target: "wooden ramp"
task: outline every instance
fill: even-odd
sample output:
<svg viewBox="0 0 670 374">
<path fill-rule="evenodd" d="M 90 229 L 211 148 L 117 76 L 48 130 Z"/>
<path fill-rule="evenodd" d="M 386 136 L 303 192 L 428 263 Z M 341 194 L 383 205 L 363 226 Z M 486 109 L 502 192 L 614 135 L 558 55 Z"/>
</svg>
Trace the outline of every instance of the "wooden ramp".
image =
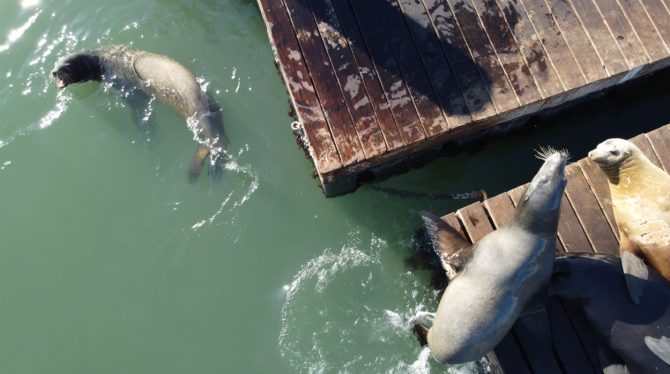
<svg viewBox="0 0 670 374">
<path fill-rule="evenodd" d="M 566 176 L 568 181 L 562 202 L 557 241 L 558 251 L 619 254 L 618 233 L 611 204 L 609 188 L 605 174 L 590 159 L 585 158 L 566 167 Z M 589 373 L 601 373 L 594 345 L 594 338 L 584 319 L 561 303 L 557 298 L 550 298 L 547 306 L 550 315 L 554 348 L 554 357 L 533 357 L 532 351 L 534 339 L 532 334 L 527 334 L 516 327 L 510 332 L 494 351 L 502 371 L 507 374 L 526 373 L 584 374 Z M 473 243 L 507 222 L 528 185 L 527 184 L 479 203 L 475 203 L 443 217 L 445 221 L 458 230 Z M 640 135 L 630 140 L 656 165 L 670 172 L 670 124 L 649 133 Z"/>
<path fill-rule="evenodd" d="M 360 180 L 386 176 L 435 156 L 446 142 L 466 138 L 496 125 L 522 122 L 536 112 L 574 100 L 670 65 L 670 0 L 258 0 L 283 79 L 287 86 L 298 122 L 296 127 L 315 165 L 326 196 L 335 196 L 355 190 Z"/>
</svg>

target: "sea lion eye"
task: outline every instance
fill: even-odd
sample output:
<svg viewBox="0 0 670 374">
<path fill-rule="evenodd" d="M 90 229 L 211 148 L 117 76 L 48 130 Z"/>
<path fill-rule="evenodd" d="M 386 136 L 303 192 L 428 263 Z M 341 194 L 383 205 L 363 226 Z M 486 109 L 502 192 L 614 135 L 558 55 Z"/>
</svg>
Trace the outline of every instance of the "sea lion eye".
<svg viewBox="0 0 670 374">
<path fill-rule="evenodd" d="M 617 150 L 612 150 L 611 149 L 610 154 L 614 156 L 619 156 L 620 154 L 621 153 Z"/>
</svg>

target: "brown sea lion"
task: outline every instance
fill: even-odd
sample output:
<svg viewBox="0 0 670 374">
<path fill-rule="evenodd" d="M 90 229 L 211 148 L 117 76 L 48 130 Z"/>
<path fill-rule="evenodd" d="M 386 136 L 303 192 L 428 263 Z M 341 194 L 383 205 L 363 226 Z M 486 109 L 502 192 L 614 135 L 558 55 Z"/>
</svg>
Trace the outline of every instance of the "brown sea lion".
<svg viewBox="0 0 670 374">
<path fill-rule="evenodd" d="M 607 176 L 610 188 L 612 205 L 620 236 L 620 249 L 624 273 L 631 276 L 626 277 L 630 296 L 638 304 L 643 293 L 643 283 L 638 280 L 647 278 L 647 270 L 641 260 L 658 271 L 664 277 L 670 281 L 670 176 L 649 161 L 645 155 L 631 142 L 621 139 L 609 139 L 602 143 L 589 153 L 589 157 L 594 161 Z"/>
<path fill-rule="evenodd" d="M 590 253 L 562 253 L 557 255 L 549 288 L 549 294 L 557 296 L 578 309 L 582 310 L 588 323 L 593 329 L 597 338 L 598 354 L 602 368 L 605 373 L 657 374 L 670 374 L 670 328 L 670 283 L 652 268 L 648 269 L 648 279 L 640 281 L 645 284 L 645 297 L 641 299 L 639 305 L 634 303 L 627 294 L 627 289 L 620 258 L 611 255 Z"/>
<path fill-rule="evenodd" d="M 97 48 L 85 50 L 65 56 L 56 63 L 52 74 L 57 80 L 57 86 L 62 89 L 71 84 L 85 82 L 91 80 L 109 82 L 120 92 L 124 92 L 124 96 L 135 112 L 141 112 L 147 107 L 136 104 L 137 93 L 142 93 L 149 97 L 156 97 L 163 103 L 168 105 L 187 119 L 187 125 L 194 134 L 194 138 L 199 144 L 195 155 L 190 164 L 188 171 L 189 182 L 193 182 L 198 178 L 205 158 L 210 157 L 210 176 L 218 177 L 221 170 L 220 159 L 227 145 L 228 141 L 224 133 L 222 117 L 217 103 L 204 91 L 191 72 L 179 63 L 165 56 L 135 49 L 122 45 L 109 45 Z"/>
<path fill-rule="evenodd" d="M 551 346 L 549 320 L 543 305 L 552 271 L 556 248 L 556 239 L 561 200 L 567 182 L 564 172 L 568 154 L 557 152 L 551 152 L 545 155 L 546 161 L 528 187 L 509 222 L 472 245 L 456 231 L 439 218 L 427 212 L 421 213 L 435 250 L 441 258 L 446 270 L 450 267 L 457 273 L 447 287 L 439 304 L 433 326 L 429 329 L 420 324 L 415 327 L 421 338 L 425 338 L 435 359 L 445 365 L 458 364 L 479 359 L 493 349 L 510 330 L 521 315 L 533 314 L 532 321 L 539 324 L 536 332 L 547 336 L 541 341 L 550 345 L 543 351 L 551 352 Z"/>
</svg>

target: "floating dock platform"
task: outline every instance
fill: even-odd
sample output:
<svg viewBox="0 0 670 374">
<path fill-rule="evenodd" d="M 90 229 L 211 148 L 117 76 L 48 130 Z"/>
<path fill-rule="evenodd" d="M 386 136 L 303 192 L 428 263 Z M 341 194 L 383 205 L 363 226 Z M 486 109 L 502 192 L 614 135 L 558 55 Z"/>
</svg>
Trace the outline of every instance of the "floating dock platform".
<svg viewBox="0 0 670 374">
<path fill-rule="evenodd" d="M 434 158 L 447 148 L 494 128 L 497 132 L 522 123 L 534 114 L 595 93 L 670 65 L 670 0 L 258 0 L 281 75 L 287 87 L 297 120 L 295 127 L 316 168 L 324 193 L 330 197 L 354 191 L 361 181 L 381 179 Z"/>
<path fill-rule="evenodd" d="M 515 327 L 494 350 L 494 355 L 489 355 L 496 373 L 519 374 L 545 373 L 556 374 L 592 374 L 601 373 L 595 345 L 595 337 L 583 317 L 555 297 L 549 297 L 547 307 L 550 318 L 554 351 L 553 357 L 535 357 L 533 350 L 537 338 Z M 557 239 L 557 251 L 562 252 L 592 252 L 619 255 L 618 231 L 614 217 L 607 178 L 594 162 L 586 158 L 565 167 L 568 181 L 562 201 Z M 511 217 L 517 203 L 527 188 L 527 184 L 484 201 L 475 203 L 441 218 L 460 232 L 473 243 L 507 222 Z M 670 173 L 670 125 L 630 139 L 654 164 Z"/>
</svg>

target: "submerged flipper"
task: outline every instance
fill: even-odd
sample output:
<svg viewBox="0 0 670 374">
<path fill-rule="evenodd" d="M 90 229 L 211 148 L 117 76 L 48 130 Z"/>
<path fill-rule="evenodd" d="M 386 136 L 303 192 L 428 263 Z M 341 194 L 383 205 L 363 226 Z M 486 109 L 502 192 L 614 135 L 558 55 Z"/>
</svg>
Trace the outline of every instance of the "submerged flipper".
<svg viewBox="0 0 670 374">
<path fill-rule="evenodd" d="M 621 358 L 614 352 L 608 347 L 599 340 L 597 340 L 596 347 L 600 364 L 604 374 L 630 374 L 625 364 Z"/>
<path fill-rule="evenodd" d="M 659 339 L 657 339 L 647 336 L 644 339 L 645 343 L 650 350 L 663 361 L 670 366 L 670 339 L 663 336 Z"/>
<path fill-rule="evenodd" d="M 630 297 L 635 304 L 639 304 L 640 298 L 643 294 L 643 290 L 645 286 L 645 282 L 648 278 L 648 270 L 642 259 L 638 258 L 633 252 L 625 250 L 621 254 L 621 261 L 626 282 Z"/>
<path fill-rule="evenodd" d="M 188 170 L 188 179 L 190 183 L 194 183 L 198 178 L 200 174 L 203 164 L 205 158 L 209 155 L 210 151 L 209 147 L 203 144 L 199 144 L 196 153 L 190 163 Z"/>
<path fill-rule="evenodd" d="M 445 265 L 450 265 L 457 271 L 461 269 L 470 252 L 469 250 L 472 246 L 460 233 L 440 218 L 428 212 L 423 211 L 419 213 L 423 220 L 435 252 L 440 258 L 446 270 L 449 271 Z"/>
<path fill-rule="evenodd" d="M 422 347 L 426 346 L 428 344 L 427 337 L 429 329 L 429 328 L 424 325 L 424 324 L 419 322 L 414 325 L 414 331 L 416 334 L 419 342 Z"/>
</svg>

